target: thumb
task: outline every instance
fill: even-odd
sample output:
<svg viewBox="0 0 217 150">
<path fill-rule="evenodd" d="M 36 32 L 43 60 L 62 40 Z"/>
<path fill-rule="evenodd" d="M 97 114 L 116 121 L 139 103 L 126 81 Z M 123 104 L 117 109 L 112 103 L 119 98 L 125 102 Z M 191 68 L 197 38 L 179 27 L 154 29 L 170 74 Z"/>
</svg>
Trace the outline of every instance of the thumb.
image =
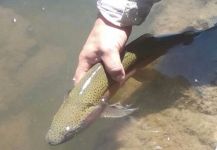
<svg viewBox="0 0 217 150">
<path fill-rule="evenodd" d="M 109 50 L 111 51 L 107 51 L 102 57 L 102 60 L 105 66 L 106 71 L 107 71 L 112 78 L 114 80 L 118 82 L 122 81 L 125 77 L 125 72 L 123 66 L 121 62 L 120 55 L 118 50 Z"/>
</svg>

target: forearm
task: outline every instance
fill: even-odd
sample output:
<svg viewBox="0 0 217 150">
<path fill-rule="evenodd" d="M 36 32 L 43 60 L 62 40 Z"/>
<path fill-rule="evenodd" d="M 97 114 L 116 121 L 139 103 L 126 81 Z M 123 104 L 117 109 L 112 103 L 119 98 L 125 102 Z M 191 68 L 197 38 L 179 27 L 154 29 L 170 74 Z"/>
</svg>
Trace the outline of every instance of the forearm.
<svg viewBox="0 0 217 150">
<path fill-rule="evenodd" d="M 98 0 L 97 3 L 97 7 L 102 16 L 115 25 L 120 27 L 127 26 L 138 25 L 142 23 L 145 19 L 154 3 L 159 1 L 161 0 Z"/>
</svg>

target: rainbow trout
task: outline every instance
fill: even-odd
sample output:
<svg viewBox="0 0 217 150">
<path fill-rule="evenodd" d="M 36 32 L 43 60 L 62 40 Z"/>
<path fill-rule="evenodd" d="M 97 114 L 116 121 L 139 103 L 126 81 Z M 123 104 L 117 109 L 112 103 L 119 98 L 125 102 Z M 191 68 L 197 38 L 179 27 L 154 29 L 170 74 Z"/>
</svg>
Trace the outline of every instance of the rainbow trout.
<svg viewBox="0 0 217 150">
<path fill-rule="evenodd" d="M 119 84 L 112 80 L 106 73 L 103 66 L 99 62 L 89 70 L 86 75 L 70 92 L 68 96 L 63 103 L 54 117 L 51 125 L 46 137 L 47 142 L 52 145 L 56 145 L 64 142 L 71 138 L 83 129 L 90 125 L 94 121 L 101 116 L 112 117 L 122 117 L 130 114 L 136 109 L 132 108 L 126 108 L 120 105 L 115 105 L 109 106 L 108 103 L 109 98 L 116 90 Z M 161 38 L 156 38 L 145 35 L 139 38 L 126 46 L 126 52 L 122 59 L 122 63 L 127 74 L 137 67 L 135 66 L 142 62 L 143 66 L 148 64 L 156 59 L 160 56 L 164 54 L 169 48 L 179 43 L 193 38 L 188 36 L 177 34 L 179 35 L 175 35 Z"/>
</svg>

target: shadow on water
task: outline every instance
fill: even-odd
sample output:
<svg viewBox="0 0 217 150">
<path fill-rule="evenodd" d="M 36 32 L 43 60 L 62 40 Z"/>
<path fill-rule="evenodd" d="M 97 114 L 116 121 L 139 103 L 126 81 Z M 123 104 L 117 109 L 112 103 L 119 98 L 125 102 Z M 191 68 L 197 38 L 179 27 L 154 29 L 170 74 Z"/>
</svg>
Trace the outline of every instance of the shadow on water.
<svg viewBox="0 0 217 150">
<path fill-rule="evenodd" d="M 171 78 L 153 69 L 146 69 L 142 72 L 139 72 L 139 79 L 144 81 L 140 87 L 130 96 L 123 102 L 129 103 L 133 103 L 133 107 L 137 107 L 140 109 L 133 114 L 133 119 L 137 120 L 140 118 L 144 118 L 148 115 L 158 113 L 164 110 L 173 106 L 180 97 L 183 97 L 183 91 L 187 90 L 191 86 L 188 81 L 181 77 Z M 114 150 L 118 150 L 124 147 L 122 142 L 118 138 L 120 130 L 121 130 L 127 126 L 132 118 L 126 118 L 114 120 L 113 119 L 113 123 L 102 132 L 96 144 L 96 147 L 92 150 L 99 150 L 103 147 L 107 150 L 111 149 Z M 150 75 L 152 81 L 147 81 L 150 80 Z M 105 122 L 105 126 L 107 126 L 106 124 Z"/>
<path fill-rule="evenodd" d="M 198 109 L 200 106 L 194 108 L 191 102 L 198 103 L 195 105 L 200 105 L 198 97 L 204 100 L 207 94 L 205 90 L 208 87 L 214 88 L 214 92 L 210 93 L 216 98 L 216 89 L 217 65 L 216 61 L 217 57 L 215 41 L 216 37 L 216 29 L 212 29 L 212 30 L 201 34 L 193 40 L 193 37 L 183 38 L 176 40 L 169 44 L 156 44 L 157 46 L 161 45 L 160 49 L 163 50 L 159 56 L 164 53 L 168 52 L 167 54 L 160 58 L 145 69 L 141 70 L 133 77 L 140 82 L 141 85 L 123 102 L 128 103 L 133 103 L 133 107 L 139 107 L 139 111 L 134 114 L 133 117 L 114 120 L 115 121 L 100 134 L 94 150 L 100 150 L 101 148 L 117 150 L 122 148 L 125 149 L 129 149 L 129 146 L 133 146 L 132 141 L 137 142 L 133 139 L 130 141 L 131 137 L 125 138 L 119 134 L 125 134 L 123 130 L 133 124 L 129 124 L 130 120 L 138 120 L 144 119 L 150 115 L 160 113 L 172 108 L 177 108 L 177 111 L 187 110 L 187 109 L 198 114 L 198 118 L 204 118 L 203 114 L 214 116 L 212 121 L 216 122 L 217 106 L 217 102 L 211 102 L 211 98 L 207 101 L 212 108 L 210 112 L 206 110 Z M 202 145 L 206 145 L 205 149 L 213 149 L 216 144 L 216 138 L 212 139 L 201 137 L 201 132 L 212 132 L 215 128 L 198 131 L 196 123 L 192 123 L 191 127 L 187 123 L 182 126 L 187 126 L 186 128 L 195 128 L 197 129 L 191 129 L 192 134 L 198 136 L 199 141 L 198 147 L 193 144 L 190 149 L 195 148 L 204 149 Z M 206 128 L 206 119 L 199 119 L 198 124 L 203 124 L 205 129 Z M 150 143 L 146 141 L 149 137 L 144 136 L 143 142 L 148 145 Z M 159 124 L 162 124 L 162 116 L 157 119 Z M 191 112 L 188 119 L 188 114 L 186 114 L 186 120 L 191 120 Z M 195 102 L 192 101 L 194 93 L 197 96 Z M 114 98 L 119 98 L 121 94 L 127 93 L 123 91 L 117 96 Z M 149 42 L 151 50 L 154 50 L 153 45 Z M 186 147 L 184 148 L 181 145 L 180 149 L 184 149 L 187 148 L 188 143 L 186 143 Z M 129 135 L 137 134 L 135 130 L 135 133 L 130 134 L 126 132 L 126 136 Z M 177 147 L 178 143 L 174 143 L 173 148 Z M 176 57 L 179 53 L 183 58 Z M 180 59 L 186 63 L 179 63 Z M 171 119 L 166 123 L 169 126 Z M 207 69 L 203 68 L 200 68 L 206 65 Z M 126 86 L 134 86 L 126 83 Z M 190 91 L 191 95 L 185 95 Z M 210 133 L 206 134 L 211 138 Z M 192 118 L 192 122 L 196 121 Z M 208 126 L 213 127 L 213 125 L 207 125 Z M 185 139 L 189 139 L 187 135 Z M 173 127 L 176 128 L 180 130 L 178 127 Z M 124 141 L 123 139 L 129 139 Z M 132 148 L 136 150 L 136 147 Z M 173 117 L 171 113 L 171 118 Z M 139 129 L 133 128 L 137 130 Z M 192 45 L 185 45 L 190 44 Z"/>
<path fill-rule="evenodd" d="M 135 102 L 135 106 L 139 106 L 139 111 L 134 115 L 137 117 L 142 117 L 149 114 L 150 113 L 155 113 L 170 107 L 181 97 L 183 97 L 183 95 L 184 91 L 188 89 L 191 86 L 189 82 L 182 77 L 178 77 L 172 78 L 166 76 L 155 70 L 146 70 L 142 73 L 146 74 L 150 74 L 157 78 L 153 81 L 147 84 L 142 84 L 142 86 L 128 99 L 135 99 L 136 103 Z M 147 77 L 146 80 L 150 80 Z"/>
<path fill-rule="evenodd" d="M 139 111 L 133 116 L 136 118 L 142 118 L 150 114 L 156 113 L 161 111 L 172 106 L 178 98 L 183 97 L 183 92 L 192 85 L 183 77 L 170 77 L 161 73 L 160 71 L 153 69 L 145 69 L 143 73 L 139 72 L 140 77 L 137 76 L 137 80 L 139 78 L 142 80 L 147 80 L 154 79 L 149 84 L 145 84 L 140 87 L 137 91 L 128 98 L 131 101 L 136 101 L 135 106 L 139 106 Z M 175 48 L 184 44 L 186 47 L 193 42 L 198 33 L 186 31 L 185 33 L 164 37 L 157 38 L 146 35 L 143 36 L 133 42 L 126 47 L 127 51 L 135 50 L 139 51 L 138 56 L 141 60 L 141 64 L 139 64 L 140 67 L 148 64 L 165 54 L 169 51 L 170 53 Z M 91 127 L 84 132 L 80 134 L 70 142 L 67 143 L 62 147 L 67 148 L 77 143 L 80 143 L 79 149 L 92 149 L 92 146 L 94 147 L 93 149 L 101 149 L 103 146 L 103 149 L 107 148 L 108 141 L 110 146 L 108 149 L 118 149 L 120 143 L 116 142 L 116 134 L 120 128 L 122 128 L 122 123 L 126 123 L 124 118 L 122 122 L 121 120 L 113 121 L 117 123 L 113 123 L 108 121 L 104 121 L 96 123 Z M 100 138 L 106 133 L 105 128 L 109 128 L 109 140 L 108 140 L 106 134 L 104 138 Z M 96 147 L 92 145 L 96 141 L 92 139 L 97 139 Z M 161 62 L 155 62 L 157 64 Z M 87 143 L 84 145 L 81 143 Z M 114 124 L 116 124 L 115 128 Z"/>
<path fill-rule="evenodd" d="M 177 78 L 173 79 L 165 76 L 159 72 L 155 71 L 145 70 L 144 73 L 139 72 L 138 74 L 143 81 L 145 77 L 141 77 L 142 74 L 147 75 L 147 71 L 152 77 L 155 76 L 159 82 L 153 81 L 153 85 L 148 88 L 147 89 L 147 85 L 142 86 L 132 95 L 128 99 L 132 101 L 138 102 L 137 107 L 139 105 L 140 111 L 135 114 L 135 117 L 143 117 L 151 113 L 157 112 L 169 106 L 177 98 L 171 96 L 167 91 L 160 90 L 156 92 L 156 87 L 160 87 L 169 91 L 173 88 L 174 84 L 177 84 Z M 171 48 L 181 44 L 190 44 L 193 40 L 194 37 L 199 34 L 189 32 L 185 32 L 187 33 L 182 34 L 159 38 L 155 38 L 148 35 L 142 36 L 127 46 L 126 49 L 130 51 L 135 49 L 139 51 L 138 57 L 142 60 L 138 67 L 146 65 L 163 55 Z M 80 143 L 80 146 L 73 147 L 78 149 L 100 149 L 105 147 L 100 145 L 107 142 L 106 137 L 96 141 L 94 140 L 99 138 L 101 133 L 104 134 L 105 128 L 112 128 L 112 132 L 115 136 L 116 131 L 121 127 L 121 120 L 112 120 L 118 123 L 118 128 L 113 129 L 114 125 L 110 120 L 103 120 L 96 123 L 91 127 L 86 130 L 71 141 L 60 146 L 55 147 L 54 149 L 59 148 L 67 149 L 71 147 L 77 143 Z M 109 137 L 112 138 L 109 142 L 113 141 L 114 143 L 111 144 L 112 148 L 108 148 L 114 150 L 118 148 L 118 143 L 115 142 L 115 138 Z M 161 105 L 157 105 L 157 101 L 159 100 L 162 95 L 163 92 L 168 98 L 168 100 L 165 96 L 166 101 L 162 101 Z M 143 97 L 151 97 L 148 93 L 155 93 L 155 97 L 152 97 L 152 99 L 141 101 L 137 101 Z M 166 84 L 159 81 L 166 81 L 167 83 L 166 87 L 161 85 Z M 176 91 L 182 91 L 177 87 Z M 147 78 L 148 81 L 151 78 L 147 77 Z M 176 96 L 178 97 L 179 95 L 177 92 Z M 96 143 L 96 147 L 92 144 Z"/>
</svg>

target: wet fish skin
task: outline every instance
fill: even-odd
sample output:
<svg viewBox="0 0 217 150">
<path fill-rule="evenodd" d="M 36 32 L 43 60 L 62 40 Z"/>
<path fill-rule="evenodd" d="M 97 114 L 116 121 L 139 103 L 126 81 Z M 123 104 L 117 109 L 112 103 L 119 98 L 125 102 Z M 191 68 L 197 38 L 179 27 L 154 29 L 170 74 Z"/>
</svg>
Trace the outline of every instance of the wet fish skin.
<svg viewBox="0 0 217 150">
<path fill-rule="evenodd" d="M 103 112 L 107 105 L 107 101 L 109 97 L 113 93 L 112 90 L 115 85 L 117 85 L 106 73 L 103 66 L 99 63 L 91 68 L 87 73 L 83 79 L 72 89 L 68 96 L 63 103 L 54 117 L 49 130 L 46 136 L 46 141 L 52 145 L 56 145 L 64 142 L 70 139 L 78 133 L 88 126 L 98 118 Z M 186 40 L 186 36 L 180 35 L 174 35 L 167 37 L 158 38 L 150 37 L 146 35 L 141 37 L 134 41 L 126 47 L 126 52 L 123 58 L 122 63 L 126 72 L 131 71 L 138 63 L 142 62 L 143 66 L 148 64 L 153 61 L 157 58 L 165 53 L 167 49 L 177 44 Z M 110 94 L 104 94 L 108 92 Z"/>
<path fill-rule="evenodd" d="M 71 91 L 54 117 L 53 121 L 49 130 L 47 134 L 46 139 L 49 144 L 54 145 L 59 144 L 73 137 L 77 133 L 84 128 L 85 128 L 101 115 L 107 104 L 106 103 L 108 97 L 104 95 L 107 90 L 115 83 L 112 79 L 108 77 L 105 71 L 103 66 L 99 63 L 94 66 L 94 67 L 90 69 L 86 75 Z M 131 64 L 135 63 L 136 58 L 135 54 L 129 52 L 125 56 L 123 62 L 124 68 L 127 69 Z"/>
</svg>

